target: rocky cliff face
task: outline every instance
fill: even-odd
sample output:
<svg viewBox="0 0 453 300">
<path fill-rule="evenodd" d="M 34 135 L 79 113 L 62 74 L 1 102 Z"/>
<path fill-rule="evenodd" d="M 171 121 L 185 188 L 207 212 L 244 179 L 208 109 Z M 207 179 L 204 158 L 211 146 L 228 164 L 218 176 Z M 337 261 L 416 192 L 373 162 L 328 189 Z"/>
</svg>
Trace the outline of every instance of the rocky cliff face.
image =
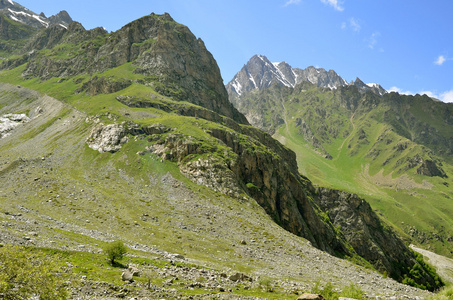
<svg viewBox="0 0 453 300">
<path fill-rule="evenodd" d="M 90 147 L 101 152 L 115 152 L 120 150 L 128 135 L 146 135 L 153 143 L 137 154 L 146 155 L 154 153 L 163 159 L 176 162 L 181 172 L 196 183 L 204 185 L 212 189 L 240 199 L 246 196 L 253 198 L 277 223 L 290 232 L 308 239 L 315 247 L 333 254 L 354 255 L 354 250 L 347 246 L 347 242 L 338 235 L 329 220 L 321 217 L 322 213 L 312 199 L 315 191 L 309 180 L 298 173 L 294 153 L 286 148 L 266 134 L 251 127 L 243 127 L 231 123 L 237 130 L 229 128 L 204 128 L 211 138 L 207 140 L 181 134 L 175 129 L 168 128 L 160 124 L 145 126 L 129 123 L 130 124 L 98 125 L 93 129 L 87 141 Z M 220 151 L 217 144 L 222 145 Z"/>
<path fill-rule="evenodd" d="M 61 26 L 51 26 L 43 30 L 31 40 L 23 50 L 25 54 L 19 59 L 3 61 L 2 68 L 14 67 L 27 61 L 27 67 L 23 74 L 24 77 L 40 77 L 43 81 L 53 77 L 68 77 L 80 74 L 92 74 L 114 68 L 127 63 L 132 63 L 136 68 L 135 73 L 144 75 L 156 82 L 155 87 L 158 92 L 175 100 L 186 101 L 205 107 L 235 120 L 240 123 L 247 123 L 245 117 L 236 110 L 228 100 L 228 96 L 222 81 L 219 69 L 214 59 L 205 46 L 201 39 L 197 39 L 188 28 L 175 22 L 168 14 L 160 15 L 151 14 L 128 24 L 116 32 L 111 34 L 100 28 L 87 31 L 78 22 L 72 22 L 67 29 Z M 73 49 L 70 55 L 63 58 L 58 55 L 58 50 L 52 50 L 55 55 L 28 54 L 33 50 L 52 49 L 63 43 Z"/>
<path fill-rule="evenodd" d="M 376 214 L 367 202 L 356 195 L 341 191 L 323 188 L 316 188 L 318 197 L 315 198 L 320 207 L 328 213 L 329 217 L 335 226 L 340 228 L 346 239 L 358 253 L 361 256 L 371 263 L 375 268 L 381 272 L 385 272 L 391 277 L 402 281 L 405 276 L 405 272 L 400 266 L 405 266 L 413 269 L 418 263 L 411 251 L 397 236 L 389 227 L 385 227 Z M 416 281 L 419 284 L 435 286 L 436 279 L 432 277 L 422 268 L 422 276 Z"/>
</svg>

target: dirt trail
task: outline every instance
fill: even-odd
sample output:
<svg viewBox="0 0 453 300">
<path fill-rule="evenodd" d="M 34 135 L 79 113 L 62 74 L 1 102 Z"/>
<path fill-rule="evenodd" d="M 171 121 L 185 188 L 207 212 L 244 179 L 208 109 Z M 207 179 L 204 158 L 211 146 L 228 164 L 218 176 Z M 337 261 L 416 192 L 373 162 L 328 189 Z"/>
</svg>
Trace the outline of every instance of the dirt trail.
<svg viewBox="0 0 453 300">
<path fill-rule="evenodd" d="M 448 282 L 453 284 L 453 259 L 448 258 L 429 251 L 417 247 L 413 245 L 409 245 L 413 250 L 421 254 L 426 258 L 428 258 L 428 263 L 435 267 L 437 272 L 443 280 L 444 282 Z"/>
</svg>

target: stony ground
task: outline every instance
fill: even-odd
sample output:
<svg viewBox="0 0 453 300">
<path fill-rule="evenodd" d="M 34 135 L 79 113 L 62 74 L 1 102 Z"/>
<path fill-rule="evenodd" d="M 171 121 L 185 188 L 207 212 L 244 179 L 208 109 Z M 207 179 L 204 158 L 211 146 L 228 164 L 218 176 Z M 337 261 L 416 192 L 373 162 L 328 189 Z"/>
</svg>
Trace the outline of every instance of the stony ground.
<svg viewBox="0 0 453 300">
<path fill-rule="evenodd" d="M 323 284 L 330 282 L 338 289 L 353 284 L 362 289 L 369 298 L 400 299 L 417 299 L 427 297 L 429 293 L 398 283 L 375 272 L 327 254 L 311 246 L 309 242 L 286 231 L 273 222 L 257 203 L 248 198 L 231 198 L 203 187 L 198 187 L 174 173 L 151 170 L 135 175 L 145 165 L 140 163 L 139 156 L 117 155 L 113 157 L 124 169 L 117 168 L 110 156 L 109 163 L 104 163 L 108 154 L 95 156 L 87 147 L 81 134 L 89 135 L 84 114 L 68 107 L 49 97 L 37 95 L 22 95 L 37 100 L 14 103 L 13 107 L 1 109 L 19 112 L 28 111 L 31 121 L 15 128 L 11 135 L 0 140 L 0 204 L 0 244 L 16 244 L 97 253 L 102 252 L 100 244 L 120 238 L 132 249 L 142 252 L 144 256 L 164 261 L 184 261 L 182 268 L 177 264 L 164 268 L 142 267 L 142 272 L 158 278 L 158 282 L 149 287 L 141 281 L 119 285 L 96 281 L 96 274 L 81 278 L 83 285 L 73 291 L 73 299 L 175 299 L 187 297 L 193 299 L 246 299 L 247 291 L 258 288 L 275 288 L 291 299 L 297 298 L 296 293 L 309 291 L 316 282 Z M 171 170 L 172 166 L 151 157 L 148 162 L 154 169 L 167 168 Z M 34 131 L 36 138 L 14 140 L 14 133 L 23 137 Z M 22 88 L 9 87 L 12 93 L 25 93 Z M 229 277 L 238 273 L 244 274 L 240 280 L 233 280 Z M 177 258 L 173 253 L 181 253 L 185 259 Z M 91 161 L 78 160 L 87 156 Z M 198 295 L 201 289 L 206 295 Z M 117 278 L 122 275 L 119 268 Z"/>
<path fill-rule="evenodd" d="M 281 290 L 289 295 L 293 295 L 311 290 L 313 283 L 317 281 L 324 283 L 330 282 L 338 287 L 347 286 L 353 283 L 365 291 L 369 298 L 381 297 L 385 299 L 415 299 L 426 297 L 429 293 L 403 285 L 370 270 L 364 269 L 345 261 L 329 255 L 312 247 L 304 240 L 276 228 L 278 245 L 274 251 L 276 243 L 265 239 L 258 240 L 252 235 L 244 239 L 242 244 L 235 245 L 237 250 L 254 270 L 246 274 L 246 279 L 234 281 L 229 278 L 238 272 L 232 264 L 230 268 L 223 268 L 215 263 L 190 258 L 178 259 L 173 255 L 156 247 L 141 244 L 129 245 L 129 247 L 150 253 L 159 259 L 166 261 L 179 261 L 197 266 L 192 268 L 174 266 L 162 269 L 142 267 L 141 271 L 145 273 L 150 272 L 163 280 L 161 285 L 154 285 L 148 289 L 147 284 L 125 284 L 121 288 L 105 283 L 84 279 L 83 287 L 74 291 L 73 299 L 106 299 L 130 297 L 139 297 L 136 299 L 180 299 L 180 291 L 200 288 L 213 293 L 214 295 L 192 296 L 192 299 L 235 299 L 240 296 L 232 295 L 232 291 L 253 289 L 262 286 L 262 278 L 273 278 L 266 283 Z M 78 243 L 63 236 L 49 236 L 51 227 L 74 232 L 101 240 L 110 240 L 112 236 L 107 233 L 91 230 L 65 223 L 22 207 L 23 212 L 18 214 L 4 213 L 0 214 L 1 224 L 0 244 L 20 244 L 33 246 L 54 247 L 70 250 L 97 252 L 102 250 L 94 245 Z M 228 260 L 228 255 L 221 253 L 212 253 L 218 259 Z M 57 243 L 53 240 L 65 240 Z M 121 270 L 117 270 L 120 277 Z"/>
</svg>

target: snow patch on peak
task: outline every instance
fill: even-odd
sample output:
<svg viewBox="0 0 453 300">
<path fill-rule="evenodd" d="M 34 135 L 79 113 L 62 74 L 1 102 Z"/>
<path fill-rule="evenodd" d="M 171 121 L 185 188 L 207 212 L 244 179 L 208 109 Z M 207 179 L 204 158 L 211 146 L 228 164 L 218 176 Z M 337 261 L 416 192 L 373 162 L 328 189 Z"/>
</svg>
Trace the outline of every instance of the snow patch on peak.
<svg viewBox="0 0 453 300">
<path fill-rule="evenodd" d="M 50 24 L 41 19 L 41 17 L 37 15 L 31 14 L 21 11 L 15 11 L 9 8 L 8 7 L 8 11 L 12 14 L 11 17 L 19 16 L 20 15 L 27 17 L 33 18 L 39 21 L 43 26 L 47 28 L 49 25 Z M 17 17 L 14 19 L 20 21 L 18 22 L 23 22 L 17 19 Z"/>
<path fill-rule="evenodd" d="M 242 86 L 238 80 L 237 77 L 232 83 L 232 85 L 234 89 L 239 96 L 242 94 Z"/>
<path fill-rule="evenodd" d="M 257 57 L 263 61 L 266 61 L 267 59 L 265 56 L 261 55 L 257 55 Z"/>
<path fill-rule="evenodd" d="M 13 5 L 15 5 L 15 4 L 12 0 L 8 0 L 9 3 Z"/>
<path fill-rule="evenodd" d="M 249 79 L 253 84 L 255 89 L 259 88 L 258 87 L 258 86 L 255 81 L 253 77 L 250 73 L 248 73 L 249 77 Z"/>
<path fill-rule="evenodd" d="M 49 25 L 50 24 L 42 20 L 40 16 L 36 15 L 33 15 L 32 17 L 40 22 L 43 26 L 47 28 Z"/>
<path fill-rule="evenodd" d="M 379 88 L 379 84 L 375 83 L 367 83 L 366 85 L 371 88 Z"/>
<path fill-rule="evenodd" d="M 15 17 L 13 16 L 15 15 L 10 15 L 10 18 L 15 21 L 18 22 L 22 23 L 23 22 Z"/>
</svg>

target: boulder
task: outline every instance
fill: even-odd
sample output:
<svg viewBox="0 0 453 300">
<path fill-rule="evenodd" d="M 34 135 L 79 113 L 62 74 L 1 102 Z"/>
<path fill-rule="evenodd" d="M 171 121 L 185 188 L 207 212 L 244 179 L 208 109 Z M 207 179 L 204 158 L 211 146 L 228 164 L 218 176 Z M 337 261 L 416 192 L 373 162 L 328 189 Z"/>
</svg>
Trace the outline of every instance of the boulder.
<svg viewBox="0 0 453 300">
<path fill-rule="evenodd" d="M 303 294 L 296 299 L 298 300 L 324 300 L 323 296 L 318 294 L 315 294 L 305 293 Z"/>
<path fill-rule="evenodd" d="M 127 269 L 122 273 L 121 279 L 123 280 L 121 281 L 125 281 L 132 282 L 133 280 L 133 273 Z"/>
<path fill-rule="evenodd" d="M 131 276 L 139 277 L 141 276 L 141 272 L 136 265 L 132 264 L 128 264 L 128 268 L 127 270 L 133 275 Z"/>
<path fill-rule="evenodd" d="M 123 124 L 116 124 L 104 125 L 100 124 L 92 129 L 91 133 L 87 140 L 87 143 L 89 147 L 100 152 L 100 153 L 107 152 L 115 152 L 121 149 L 122 144 L 126 143 L 128 140 L 127 134 L 127 130 Z"/>
<path fill-rule="evenodd" d="M 174 253 L 175 254 L 170 254 L 167 256 L 171 259 L 185 260 L 184 259 L 186 258 L 183 255 Z"/>
<path fill-rule="evenodd" d="M 242 273 L 236 273 L 234 274 L 229 277 L 229 280 L 234 281 L 252 281 L 252 279 L 246 275 Z"/>
</svg>

